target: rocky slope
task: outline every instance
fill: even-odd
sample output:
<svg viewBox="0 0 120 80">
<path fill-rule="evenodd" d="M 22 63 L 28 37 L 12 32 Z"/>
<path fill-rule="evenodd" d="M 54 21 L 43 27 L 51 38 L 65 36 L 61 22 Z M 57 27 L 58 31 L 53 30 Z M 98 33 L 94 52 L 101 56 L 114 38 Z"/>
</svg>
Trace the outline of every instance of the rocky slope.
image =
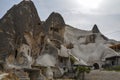
<svg viewBox="0 0 120 80">
<path fill-rule="evenodd" d="M 93 29 L 89 31 L 82 30 L 74 28 L 68 25 L 67 25 L 65 29 L 65 36 L 64 34 L 65 43 L 73 43 L 74 47 L 71 51 L 72 54 L 77 57 L 84 60 L 86 62 L 91 65 L 94 65 L 92 64 L 97 63 L 101 65 L 102 64 L 101 61 L 105 59 L 107 57 L 113 56 L 115 55 L 119 55 L 118 53 L 113 50 L 109 48 L 109 46 L 117 44 L 119 44 L 119 42 L 115 41 L 113 41 L 104 36 L 99 30 L 97 26 L 98 25 L 94 25 Z"/>
<path fill-rule="evenodd" d="M 104 71 L 94 70 L 89 73 L 91 74 L 86 74 L 85 80 L 119 80 L 120 76 L 120 73 L 119 72 L 111 71 Z"/>
<path fill-rule="evenodd" d="M 77 64 L 84 65 L 92 65 L 97 62 L 100 66 L 102 64 L 102 60 L 109 56 L 119 55 L 118 53 L 108 47 L 115 44 L 118 44 L 119 42 L 112 40 L 109 39 L 102 34 L 98 28 L 97 25 L 94 25 L 93 29 L 89 31 L 88 31 L 77 29 L 65 24 L 65 22 L 62 16 L 58 13 L 53 12 L 50 15 L 46 20 L 46 21 L 41 22 L 36 9 L 32 1 L 25 1 L 25 0 L 20 3 L 16 5 L 15 5 L 9 10 L 7 12 L 0 20 L 0 60 L 6 64 L 7 65 L 3 67 L 6 69 L 20 69 L 27 68 L 32 69 L 32 66 L 38 65 L 40 66 L 49 67 L 47 68 L 50 73 L 50 75 L 54 75 L 51 72 L 50 66 L 55 67 L 60 70 L 61 74 L 63 74 L 65 70 L 63 70 L 65 66 L 69 67 L 70 65 L 69 60 L 69 56 L 71 56 L 75 58 L 77 62 Z M 64 58 L 66 61 L 60 59 Z M 62 63 L 62 67 L 60 67 L 61 65 Z"/>
<path fill-rule="evenodd" d="M 1 58 L 5 58 L 6 57 L 10 54 L 12 53 L 12 54 L 17 56 L 16 52 L 21 53 L 19 52 L 24 52 L 27 50 L 21 51 L 17 49 L 25 46 L 28 47 L 30 54 L 25 56 L 30 56 L 31 53 L 32 57 L 33 58 L 37 58 L 38 55 L 41 54 L 47 53 L 55 55 L 57 55 L 57 47 L 58 48 L 60 48 L 60 44 L 62 43 L 67 44 L 71 43 L 75 46 L 74 47 L 71 51 L 71 55 L 72 54 L 77 57 L 84 60 L 85 62 L 90 63 L 89 61 L 99 61 L 107 56 L 110 56 L 118 54 L 107 46 L 119 43 L 117 41 L 113 41 L 104 36 L 99 30 L 96 24 L 94 26 L 92 30 L 88 31 L 77 29 L 65 24 L 65 23 L 61 15 L 57 13 L 53 12 L 48 18 L 45 22 L 41 22 L 40 18 L 38 16 L 37 11 L 32 1 L 23 1 L 17 5 L 15 5 L 8 11 L 7 12 L 0 21 L 0 37 L 1 39 L 0 44 L 1 44 L 0 48 L 0 52 Z M 56 49 L 55 47 L 51 45 L 52 44 L 55 45 Z M 49 44 L 50 41 L 52 43 L 50 44 Z M 28 45 L 23 45 L 23 44 L 27 44 Z M 46 47 L 48 48 L 46 51 Z M 53 41 L 56 40 L 58 41 Z M 93 59 L 95 60 L 90 60 Z"/>
</svg>

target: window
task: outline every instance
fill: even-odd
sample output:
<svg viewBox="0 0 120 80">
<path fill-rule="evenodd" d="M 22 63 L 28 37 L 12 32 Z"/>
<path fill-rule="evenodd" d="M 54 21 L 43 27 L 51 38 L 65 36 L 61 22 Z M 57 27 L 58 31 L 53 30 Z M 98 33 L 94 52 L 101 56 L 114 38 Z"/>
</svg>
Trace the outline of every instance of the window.
<svg viewBox="0 0 120 80">
<path fill-rule="evenodd" d="M 29 48 L 28 51 L 28 55 L 30 55 L 29 52 Z"/>
<path fill-rule="evenodd" d="M 38 23 L 39 26 L 41 23 Z"/>
<path fill-rule="evenodd" d="M 59 30 L 58 29 L 54 29 L 55 32 L 59 32 Z"/>
<path fill-rule="evenodd" d="M 53 28 L 53 27 L 51 27 L 50 29 L 52 32 Z"/>
<path fill-rule="evenodd" d="M 15 50 L 15 60 L 17 58 L 18 52 L 19 51 Z"/>
</svg>

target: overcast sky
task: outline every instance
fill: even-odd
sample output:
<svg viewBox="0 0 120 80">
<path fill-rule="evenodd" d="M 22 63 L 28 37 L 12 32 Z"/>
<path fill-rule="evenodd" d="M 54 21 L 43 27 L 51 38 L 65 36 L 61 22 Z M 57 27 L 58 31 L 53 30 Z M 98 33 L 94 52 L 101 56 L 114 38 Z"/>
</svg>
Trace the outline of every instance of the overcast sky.
<svg viewBox="0 0 120 80">
<path fill-rule="evenodd" d="M 60 13 L 63 17 L 66 23 L 74 27 L 81 29 L 87 30 L 91 30 L 94 24 L 97 24 L 101 32 L 109 38 L 113 39 L 118 40 L 120 41 L 120 9 L 120 0 L 32 0 L 35 4 L 36 7 L 41 20 L 46 20 L 47 18 L 53 11 L 56 12 Z M 18 4 L 18 3 L 23 0 L 0 0 L 0 19 L 14 4 Z"/>
</svg>

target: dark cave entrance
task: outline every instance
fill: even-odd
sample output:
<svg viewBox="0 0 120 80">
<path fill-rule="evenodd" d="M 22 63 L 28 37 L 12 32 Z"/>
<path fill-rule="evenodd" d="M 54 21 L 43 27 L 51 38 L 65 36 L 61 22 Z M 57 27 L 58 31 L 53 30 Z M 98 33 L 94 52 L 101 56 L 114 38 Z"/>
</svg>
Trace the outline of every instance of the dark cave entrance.
<svg viewBox="0 0 120 80">
<path fill-rule="evenodd" d="M 98 63 L 94 63 L 93 65 L 94 69 L 99 69 L 99 64 Z"/>
<path fill-rule="evenodd" d="M 3 64 L 0 64 L 0 71 L 3 71 L 4 69 Z"/>
</svg>

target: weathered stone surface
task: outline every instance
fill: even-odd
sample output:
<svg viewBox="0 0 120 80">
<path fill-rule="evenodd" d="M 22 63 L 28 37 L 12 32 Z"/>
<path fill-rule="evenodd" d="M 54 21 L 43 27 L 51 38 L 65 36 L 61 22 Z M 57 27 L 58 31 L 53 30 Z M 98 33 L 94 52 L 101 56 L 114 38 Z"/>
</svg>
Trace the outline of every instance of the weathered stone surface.
<svg viewBox="0 0 120 80">
<path fill-rule="evenodd" d="M 0 44 L 0 58 L 6 60 L 7 62 L 8 68 L 16 68 L 14 67 L 21 68 L 30 68 L 30 67 L 36 60 L 40 55 L 48 54 L 57 58 L 58 54 L 58 49 L 59 49 L 62 47 L 60 46 L 63 42 L 64 44 L 64 35 L 65 23 L 62 16 L 58 13 L 52 12 L 54 13 L 51 13 L 47 20 L 45 22 L 41 22 L 41 21 L 38 15 L 35 7 L 32 1 L 25 1 L 25 0 L 19 3 L 20 4 L 15 5 L 9 10 L 7 12 L 0 21 L 0 39 L 1 37 Z"/>
<path fill-rule="evenodd" d="M 39 54 L 39 49 L 40 39 L 38 39 L 42 37 L 40 37 L 41 31 L 41 21 L 37 13 L 37 11 L 32 1 L 22 1 L 22 2 L 16 5 L 15 5 L 9 10 L 7 12 L 3 17 L 4 18 L 0 19 L 0 39 L 1 37 L 0 42 L 0 58 L 5 60 L 5 57 L 9 57 L 10 54 L 13 54 L 14 58 L 16 53 L 20 54 L 19 55 L 19 56 L 23 54 L 20 53 L 24 53 L 24 54 L 22 55 L 27 55 L 25 51 L 25 54 L 24 52 L 27 48 L 26 46 L 23 50 L 23 52 L 21 52 L 17 50 L 23 46 L 20 45 L 25 44 L 29 46 L 31 50 L 31 54 L 33 54 L 33 56 L 37 56 L 35 55 Z M 15 61 L 21 61 L 24 59 L 22 59 L 23 57 L 19 57 L 15 59 L 17 60 Z M 28 56 L 23 56 L 26 57 Z"/>
<path fill-rule="evenodd" d="M 95 33 L 100 33 L 100 32 L 96 24 L 93 26 L 92 32 Z"/>
<path fill-rule="evenodd" d="M 51 27 L 60 28 L 65 27 L 65 25 L 64 27 L 65 23 L 61 15 L 58 13 L 53 12 L 53 13 L 50 14 L 50 15 L 45 22 L 45 26 L 44 27 L 46 31 L 49 31 Z"/>
<path fill-rule="evenodd" d="M 95 43 L 96 36 L 97 35 L 94 34 L 86 36 L 86 39 L 85 44 L 91 43 Z"/>
<path fill-rule="evenodd" d="M 0 61 L 5 62 L 4 64 L 0 64 L 0 70 L 2 71 L 11 69 L 14 71 L 13 69 L 17 69 L 24 70 L 23 72 L 18 72 L 18 74 L 24 73 L 24 71 L 28 71 L 31 80 L 34 79 L 41 77 L 41 75 L 39 71 L 40 68 L 43 73 L 43 75 L 51 79 L 56 76 L 57 76 L 61 77 L 65 72 L 69 73 L 69 70 L 73 68 L 72 64 L 83 65 L 87 65 L 87 63 L 91 64 L 96 63 L 101 64 L 102 59 L 106 57 L 106 55 L 113 55 L 117 54 L 116 52 L 107 48 L 106 44 L 111 44 L 112 41 L 108 43 L 109 39 L 108 38 L 101 34 L 96 24 L 94 26 L 92 30 L 91 31 L 87 31 L 74 28 L 65 24 L 65 23 L 62 16 L 58 13 L 52 12 L 46 21 L 41 21 L 38 15 L 35 7 L 32 1 L 30 0 L 23 0 L 22 2 L 17 5 L 15 5 L 4 15 L 2 19 L 0 19 Z M 36 76 L 36 71 L 31 65 L 33 66 L 38 65 L 37 75 Z M 71 60 L 70 61 L 71 57 L 78 61 L 76 63 Z M 4 70 L 3 69 L 4 65 L 5 66 Z"/>
<path fill-rule="evenodd" d="M 62 43 L 64 39 L 63 40 L 65 26 L 65 23 L 62 16 L 58 13 L 53 12 L 53 14 L 52 12 L 46 21 L 45 20 L 44 26 L 45 27 L 43 27 L 46 32 L 49 32 L 46 34 L 50 35 L 48 37 L 51 39 L 56 39 L 61 41 Z"/>
</svg>

